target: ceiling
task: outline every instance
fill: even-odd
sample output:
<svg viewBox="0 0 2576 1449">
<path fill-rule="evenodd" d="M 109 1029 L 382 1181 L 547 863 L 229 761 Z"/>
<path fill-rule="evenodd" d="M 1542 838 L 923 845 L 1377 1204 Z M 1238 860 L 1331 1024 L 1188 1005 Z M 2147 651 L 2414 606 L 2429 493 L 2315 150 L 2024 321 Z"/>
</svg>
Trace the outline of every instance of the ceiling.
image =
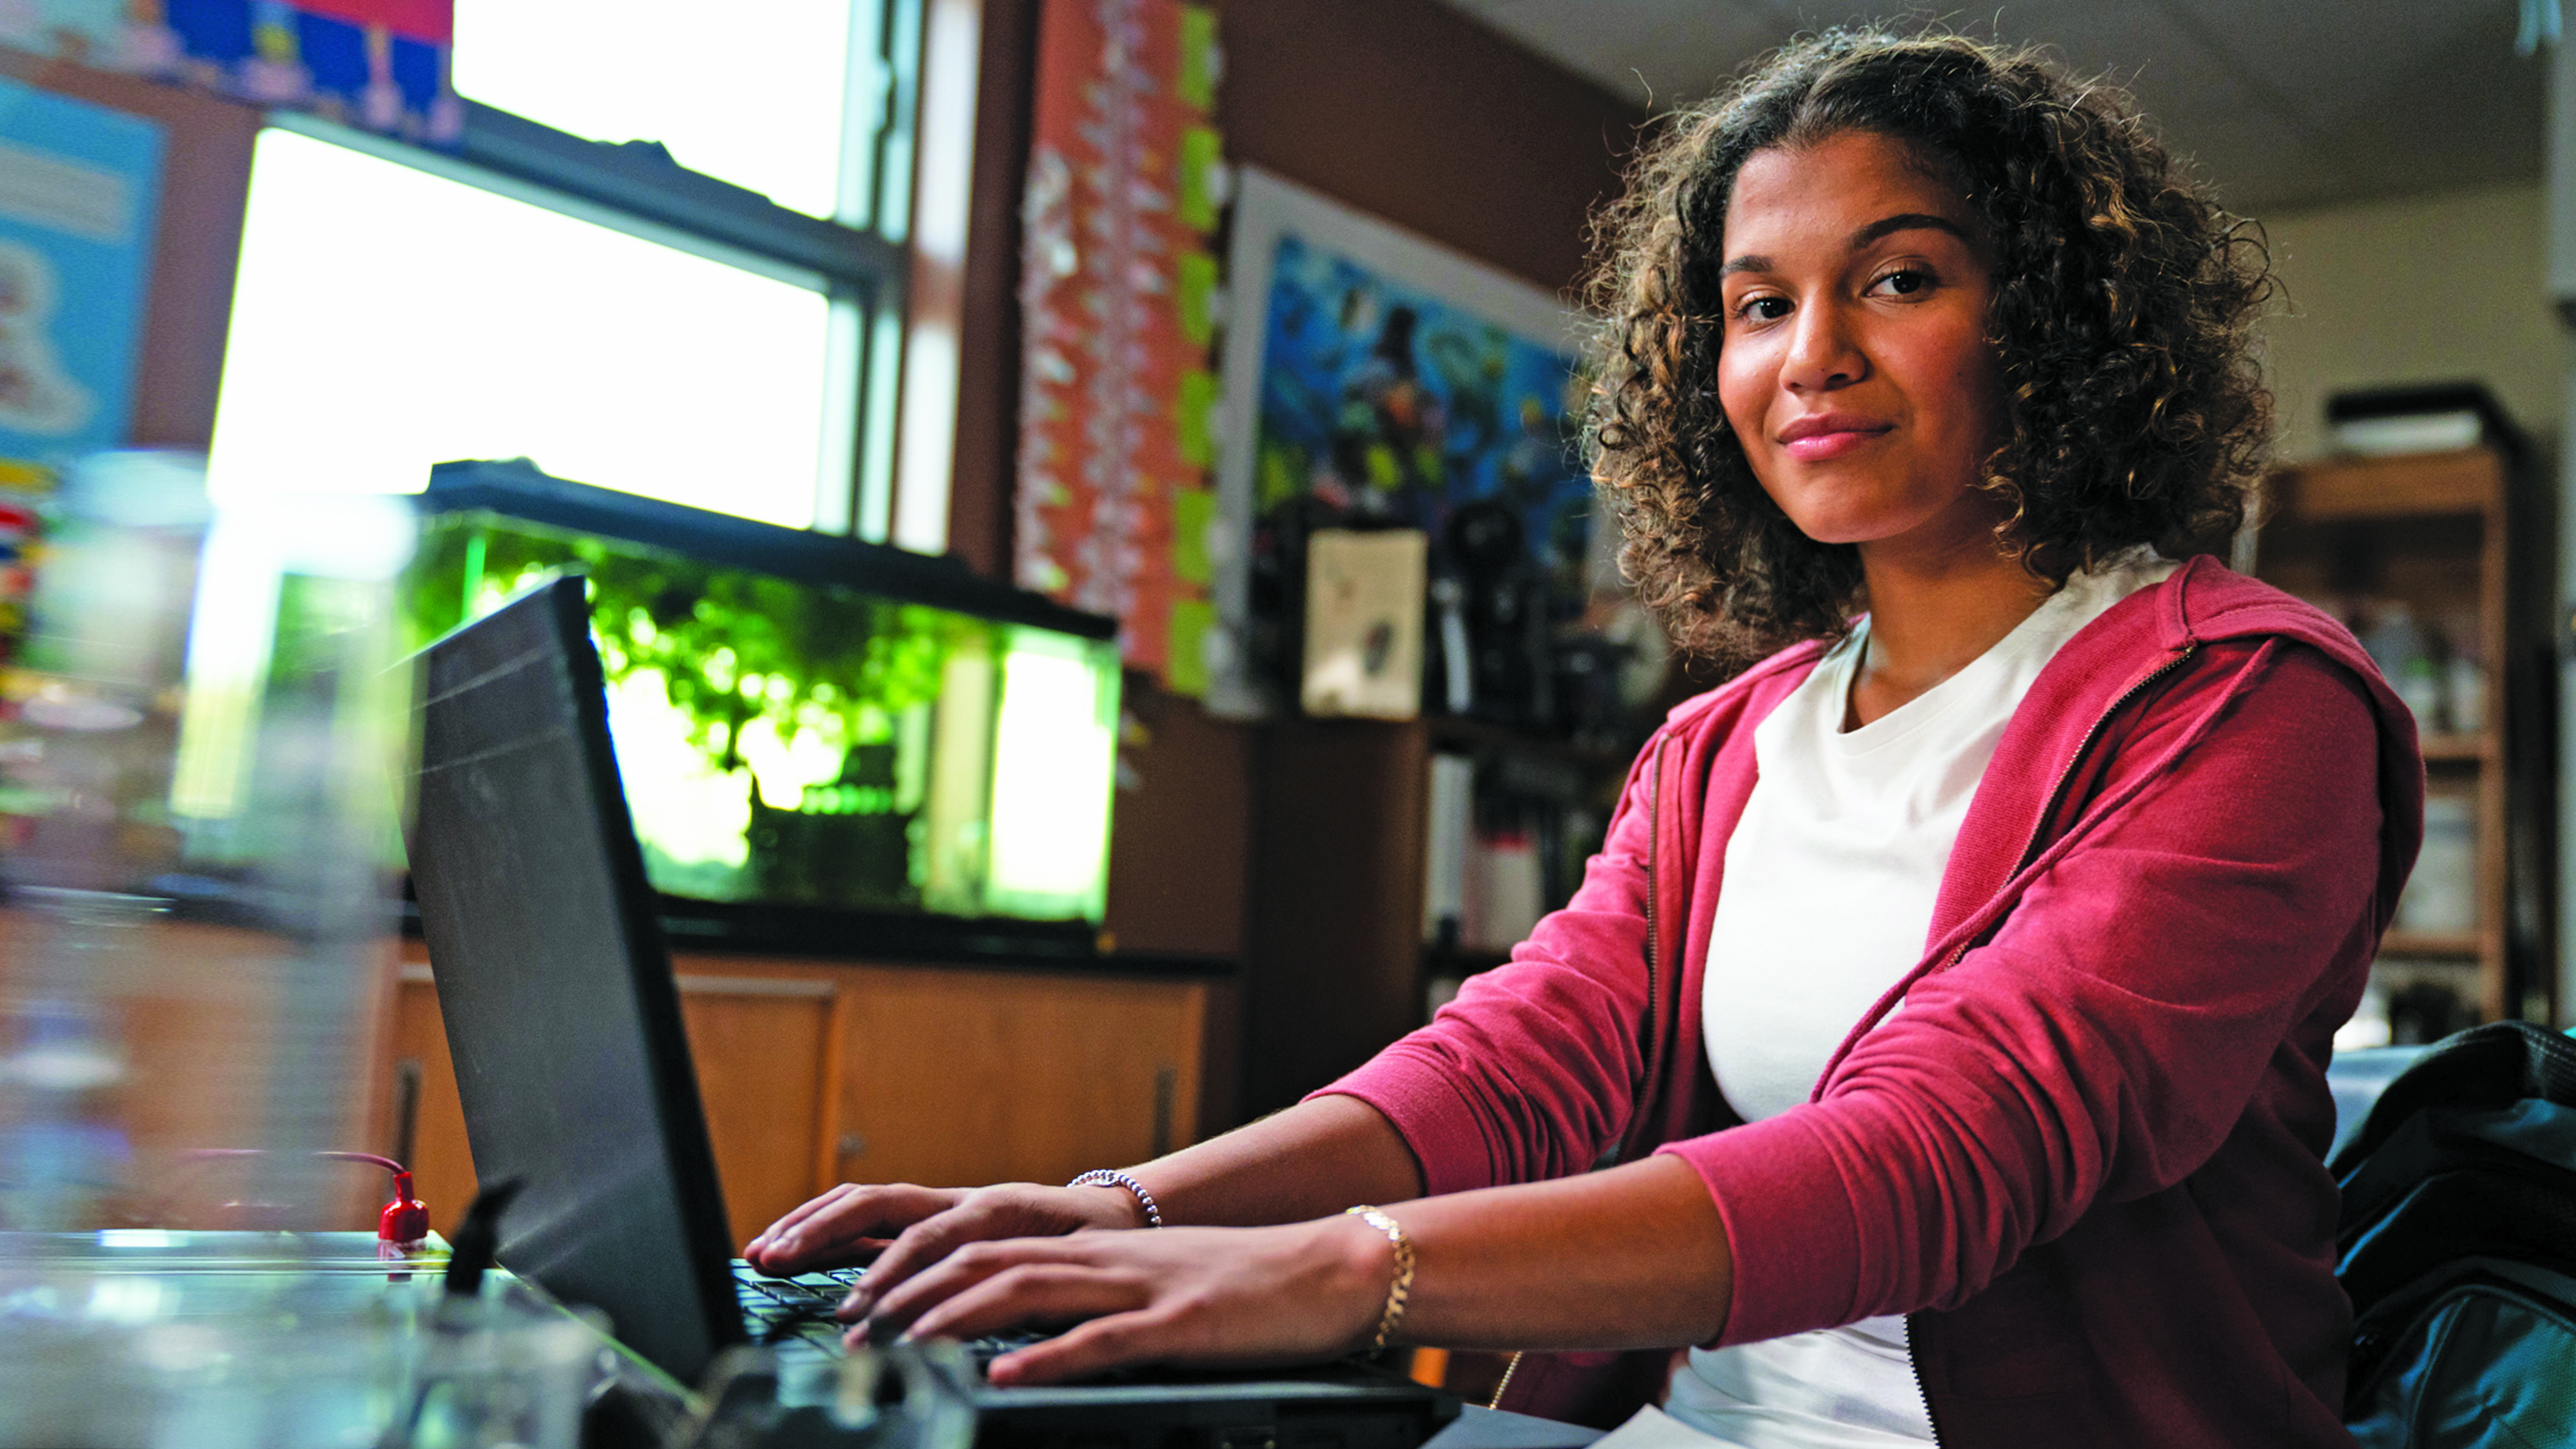
<svg viewBox="0 0 2576 1449">
<path fill-rule="evenodd" d="M 2007 0 L 1991 9 L 1950 13 L 1953 27 L 1984 38 L 2045 44 L 2080 73 L 2105 75 L 2126 86 L 2176 149 L 2195 158 L 2232 210 L 2252 214 L 2540 177 L 2547 57 L 2515 54 L 2518 0 Z M 1846 10 L 1827 0 L 1446 0 L 1528 47 L 1638 104 L 1658 110 L 1708 94 L 1739 65 L 1806 28 L 1906 11 L 1900 4 Z"/>
</svg>

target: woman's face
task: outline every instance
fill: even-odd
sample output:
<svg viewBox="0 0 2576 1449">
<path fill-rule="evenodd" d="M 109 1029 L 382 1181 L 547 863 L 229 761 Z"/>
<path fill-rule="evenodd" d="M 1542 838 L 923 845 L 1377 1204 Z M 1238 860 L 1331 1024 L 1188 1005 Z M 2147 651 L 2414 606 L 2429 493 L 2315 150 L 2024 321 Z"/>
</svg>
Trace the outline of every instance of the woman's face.
<svg viewBox="0 0 2576 1449">
<path fill-rule="evenodd" d="M 1958 546 L 1991 534 L 1996 506 L 1973 486 L 2002 436 L 2001 376 L 1987 332 L 1995 263 L 1981 224 L 1952 186 L 1942 185 L 1904 144 L 1870 133 L 1852 131 L 1801 149 L 1757 151 L 1738 172 L 1725 221 L 1720 395 L 1723 409 L 1764 489 L 1803 533 L 1826 544 Z"/>
</svg>

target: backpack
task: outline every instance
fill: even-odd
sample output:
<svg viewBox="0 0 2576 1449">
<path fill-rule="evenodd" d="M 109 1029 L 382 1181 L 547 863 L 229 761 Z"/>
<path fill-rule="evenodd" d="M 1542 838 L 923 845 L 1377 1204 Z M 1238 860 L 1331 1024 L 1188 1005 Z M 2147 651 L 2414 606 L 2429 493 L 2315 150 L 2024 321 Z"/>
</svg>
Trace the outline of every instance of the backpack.
<svg viewBox="0 0 2576 1449">
<path fill-rule="evenodd" d="M 2328 1163 L 2343 1192 L 2338 1228 L 2338 1274 L 2356 1314 L 2345 1420 L 2364 1449 L 2459 1449 L 2576 1443 L 2576 1040 L 2522 1022 L 2506 1020 L 2459 1032 L 2429 1050 L 2388 1085 L 2357 1132 Z"/>
</svg>

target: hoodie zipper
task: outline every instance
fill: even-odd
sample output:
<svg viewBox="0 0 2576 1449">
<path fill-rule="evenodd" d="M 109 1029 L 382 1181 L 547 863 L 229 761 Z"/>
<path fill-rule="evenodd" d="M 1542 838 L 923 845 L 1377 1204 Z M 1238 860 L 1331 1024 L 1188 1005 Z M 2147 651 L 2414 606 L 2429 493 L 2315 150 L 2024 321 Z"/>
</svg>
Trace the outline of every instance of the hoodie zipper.
<svg viewBox="0 0 2576 1449">
<path fill-rule="evenodd" d="M 1907 1352 L 1910 1370 L 1923 1407 L 1926 1425 L 1930 1432 L 1930 1441 L 1937 1449 L 1941 1442 L 1941 1434 L 1932 1411 L 1931 1399 L 1923 1379 L 1919 1361 L 1914 1349 L 1912 1315 L 1906 1319 L 1907 1339 Z"/>
<path fill-rule="evenodd" d="M 2062 767 L 2051 788 L 2015 868 L 2017 872 L 2028 865 L 2037 852 L 2042 831 L 2057 808 L 2074 770 L 2085 758 L 2101 731 L 2111 718 L 2154 684 L 2178 668 L 2196 652 L 2198 641 L 2187 641 L 2162 664 L 2136 680 L 2096 718 Z"/>
<path fill-rule="evenodd" d="M 2014 868 L 2015 875 L 2027 867 L 2039 851 L 2043 831 L 2057 809 L 2075 768 L 2081 763 L 2110 719 L 2146 690 L 2187 661 L 2197 650 L 2197 640 L 2183 644 L 2170 658 L 2132 683 L 2094 720 L 2054 780 Z M 1923 973 L 1928 976 L 1954 967 L 1973 944 L 1973 939 L 1956 946 L 1940 964 Z"/>
<path fill-rule="evenodd" d="M 2027 867 L 2038 851 L 2046 824 L 2055 815 L 2072 775 L 2111 718 L 2149 688 L 2186 662 L 2197 649 L 2197 641 L 2188 641 L 2159 666 L 2137 679 L 2098 715 L 2061 768 L 2051 786 L 2015 867 L 2015 874 Z M 1931 1433 L 1931 1442 L 1937 1447 L 1942 1439 L 1915 1348 L 1913 1314 L 1907 1317 L 1907 1345 L 1909 1366 Z M 1972 943 L 1963 941 L 1935 971 L 1946 971 L 1958 963 Z"/>
<path fill-rule="evenodd" d="M 1650 832 L 1648 870 L 1644 902 L 1646 984 L 1645 1007 L 1645 1039 L 1641 1046 L 1641 1080 L 1636 1091 L 1641 1112 L 1652 1090 L 1653 1045 L 1660 1002 L 1659 984 L 1661 974 L 1657 904 L 1661 846 L 1661 781 L 1664 755 L 1671 742 L 1669 736 L 1658 743 L 1650 769 L 1649 790 Z"/>
</svg>

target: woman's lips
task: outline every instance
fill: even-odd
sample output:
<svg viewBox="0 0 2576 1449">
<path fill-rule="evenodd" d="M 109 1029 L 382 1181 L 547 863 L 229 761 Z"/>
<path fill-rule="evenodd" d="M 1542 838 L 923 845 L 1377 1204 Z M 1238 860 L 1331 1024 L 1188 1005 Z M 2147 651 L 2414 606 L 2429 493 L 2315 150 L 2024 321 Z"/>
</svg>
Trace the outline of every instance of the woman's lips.
<svg viewBox="0 0 2576 1449">
<path fill-rule="evenodd" d="M 1856 426 L 1807 433 L 1787 440 L 1781 445 L 1791 458 L 1802 462 L 1813 462 L 1834 459 L 1860 449 L 1890 430 L 1884 426 Z"/>
</svg>

